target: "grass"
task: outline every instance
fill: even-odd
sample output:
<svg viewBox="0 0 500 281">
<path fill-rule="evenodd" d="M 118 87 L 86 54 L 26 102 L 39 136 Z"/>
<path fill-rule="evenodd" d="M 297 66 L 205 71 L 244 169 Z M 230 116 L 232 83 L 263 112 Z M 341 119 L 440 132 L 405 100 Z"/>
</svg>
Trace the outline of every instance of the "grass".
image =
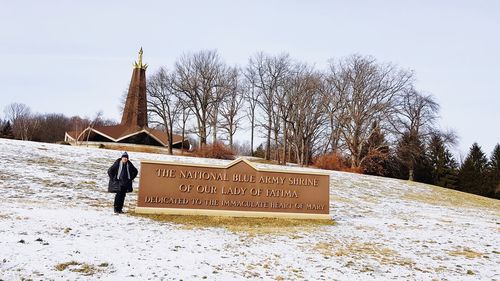
<svg viewBox="0 0 500 281">
<path fill-rule="evenodd" d="M 345 197 L 343 197 L 335 195 L 330 194 L 330 202 L 340 202 L 350 204 L 354 204 L 354 201 L 352 199 Z"/>
<path fill-rule="evenodd" d="M 333 220 L 315 220 L 295 219 L 273 218 L 253 218 L 231 217 L 203 216 L 160 215 L 140 214 L 133 212 L 128 213 L 133 216 L 151 219 L 157 221 L 178 224 L 187 229 L 200 228 L 223 228 L 229 231 L 239 233 L 244 233 L 252 235 L 279 233 L 287 234 L 299 231 L 310 230 L 324 226 L 332 226 L 336 224 Z"/>
<path fill-rule="evenodd" d="M 11 217 L 9 215 L 0 213 L 0 219 L 7 219 Z"/>
<path fill-rule="evenodd" d="M 63 271 L 67 269 L 68 269 L 73 272 L 81 273 L 83 275 L 88 276 L 93 275 L 98 271 L 94 265 L 85 263 L 80 263 L 75 261 L 71 261 L 69 262 L 61 263 L 56 265 L 55 268 L 58 271 Z M 108 265 L 109 264 L 105 263 L 107 265 L 103 266 L 99 265 L 101 267 L 107 267 Z"/>
<path fill-rule="evenodd" d="M 343 244 L 336 240 L 329 242 L 322 242 L 316 243 L 312 248 L 317 251 L 327 258 L 334 257 L 350 256 L 359 259 L 371 258 L 382 264 L 386 265 L 413 266 L 414 262 L 409 259 L 401 257 L 396 251 L 376 243 L 366 242 L 360 242 L 354 241 L 348 244 Z"/>
<path fill-rule="evenodd" d="M 496 212 L 500 212 L 500 205 L 497 200 L 459 191 L 436 186 L 430 185 L 424 185 L 431 190 L 430 191 L 423 193 L 412 190 L 402 195 L 403 200 L 404 199 L 412 200 L 439 206 L 457 207 L 482 208 L 492 210 Z"/>
<path fill-rule="evenodd" d="M 81 264 L 75 261 L 71 261 L 69 262 L 61 263 L 56 265 L 55 268 L 58 271 L 63 271 L 67 269 L 68 267 L 73 266 Z"/>
<path fill-rule="evenodd" d="M 478 252 L 472 249 L 466 247 L 464 248 L 458 249 L 451 251 L 447 252 L 452 256 L 460 256 L 465 257 L 469 259 L 479 258 L 483 256 L 483 253 Z"/>
</svg>

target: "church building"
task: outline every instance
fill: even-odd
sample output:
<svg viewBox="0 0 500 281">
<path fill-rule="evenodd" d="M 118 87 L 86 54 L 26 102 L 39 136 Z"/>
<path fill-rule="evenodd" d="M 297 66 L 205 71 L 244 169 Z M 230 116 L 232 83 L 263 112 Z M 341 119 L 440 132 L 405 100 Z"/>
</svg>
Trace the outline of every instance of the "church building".
<svg viewBox="0 0 500 281">
<path fill-rule="evenodd" d="M 143 52 L 141 47 L 138 62 L 135 62 L 127 97 L 120 124 L 111 126 L 90 126 L 81 131 L 70 131 L 65 133 L 65 141 L 71 144 L 95 143 L 112 143 L 129 144 L 146 145 L 164 147 L 168 147 L 168 136 L 166 132 L 148 127 L 147 108 L 146 79 L 146 74 L 147 64 L 143 64 L 142 59 Z M 172 148 L 180 148 L 189 149 L 189 142 L 178 135 L 173 135 L 173 143 Z"/>
</svg>

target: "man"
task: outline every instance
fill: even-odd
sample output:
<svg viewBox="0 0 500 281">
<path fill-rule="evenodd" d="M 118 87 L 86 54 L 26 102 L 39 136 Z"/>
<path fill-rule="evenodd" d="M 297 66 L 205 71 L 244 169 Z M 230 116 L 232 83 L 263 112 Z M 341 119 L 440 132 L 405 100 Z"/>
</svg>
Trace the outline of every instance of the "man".
<svg viewBox="0 0 500 281">
<path fill-rule="evenodd" d="M 114 206 L 114 212 L 118 214 L 123 213 L 123 208 L 125 197 L 127 192 L 132 192 L 132 182 L 138 174 L 137 170 L 129 159 L 127 152 L 124 152 L 120 158 L 116 160 L 112 166 L 108 170 L 108 174 L 110 178 L 108 188 L 108 192 L 115 193 Z"/>
</svg>

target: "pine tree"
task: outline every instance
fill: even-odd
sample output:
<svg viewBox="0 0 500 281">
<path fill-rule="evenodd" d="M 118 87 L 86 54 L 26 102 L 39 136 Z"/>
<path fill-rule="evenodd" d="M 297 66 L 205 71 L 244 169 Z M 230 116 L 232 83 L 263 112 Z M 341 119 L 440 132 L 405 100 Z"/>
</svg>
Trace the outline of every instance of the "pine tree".
<svg viewBox="0 0 500 281">
<path fill-rule="evenodd" d="M 396 153 L 397 157 L 406 168 L 408 172 L 408 178 L 411 182 L 413 180 L 419 182 L 428 183 L 432 183 L 432 179 L 431 172 L 432 168 L 429 160 L 425 152 L 425 146 L 422 141 L 422 137 L 408 132 L 401 137 L 396 148 Z"/>
<path fill-rule="evenodd" d="M 6 121 L 1 127 L 0 130 L 0 137 L 5 138 L 10 138 L 10 139 L 14 138 L 14 137 L 11 124 L 10 125 L 10 121 Z"/>
<path fill-rule="evenodd" d="M 450 188 L 457 188 L 457 169 L 458 165 L 454 158 L 448 149 L 445 145 L 441 136 L 436 134 L 432 136 L 429 144 L 428 151 L 428 156 L 431 168 L 432 183 L 439 186 Z"/>
<path fill-rule="evenodd" d="M 500 144 L 497 144 L 494 149 L 490 158 L 489 166 L 490 192 L 489 196 L 493 198 L 495 198 L 500 199 Z"/>
<path fill-rule="evenodd" d="M 396 154 L 399 160 L 404 164 L 408 171 L 408 179 L 411 181 L 415 179 L 415 170 L 418 163 L 424 150 L 421 142 L 418 136 L 411 134 L 408 132 L 401 136 L 396 149 Z"/>
<path fill-rule="evenodd" d="M 470 149 L 469 153 L 466 158 L 460 169 L 458 177 L 459 181 L 459 190 L 484 196 L 489 194 L 489 190 L 487 176 L 488 161 L 480 146 L 475 142 Z"/>
<path fill-rule="evenodd" d="M 383 176 L 385 176 L 387 172 L 386 166 L 388 165 L 387 162 L 389 154 L 389 148 L 385 140 L 385 137 L 378 124 L 378 122 L 373 122 L 371 132 L 368 140 L 363 143 L 361 155 L 361 161 L 360 165 L 363 170 L 364 175 L 365 174 Z"/>
</svg>

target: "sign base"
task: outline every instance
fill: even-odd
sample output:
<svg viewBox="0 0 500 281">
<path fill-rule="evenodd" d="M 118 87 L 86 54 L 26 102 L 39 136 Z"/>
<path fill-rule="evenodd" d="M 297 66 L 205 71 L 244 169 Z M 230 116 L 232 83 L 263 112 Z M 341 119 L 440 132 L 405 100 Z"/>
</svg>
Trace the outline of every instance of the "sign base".
<svg viewBox="0 0 500 281">
<path fill-rule="evenodd" d="M 187 215 L 210 216 L 218 216 L 241 217 L 271 218 L 303 219 L 320 220 L 330 220 L 332 219 L 329 214 L 320 214 L 298 213 L 272 212 L 258 212 L 254 211 L 250 212 L 244 211 L 217 210 L 199 209 L 191 209 L 169 208 L 136 207 L 134 212 L 141 214 L 154 214 L 177 215 Z"/>
</svg>

